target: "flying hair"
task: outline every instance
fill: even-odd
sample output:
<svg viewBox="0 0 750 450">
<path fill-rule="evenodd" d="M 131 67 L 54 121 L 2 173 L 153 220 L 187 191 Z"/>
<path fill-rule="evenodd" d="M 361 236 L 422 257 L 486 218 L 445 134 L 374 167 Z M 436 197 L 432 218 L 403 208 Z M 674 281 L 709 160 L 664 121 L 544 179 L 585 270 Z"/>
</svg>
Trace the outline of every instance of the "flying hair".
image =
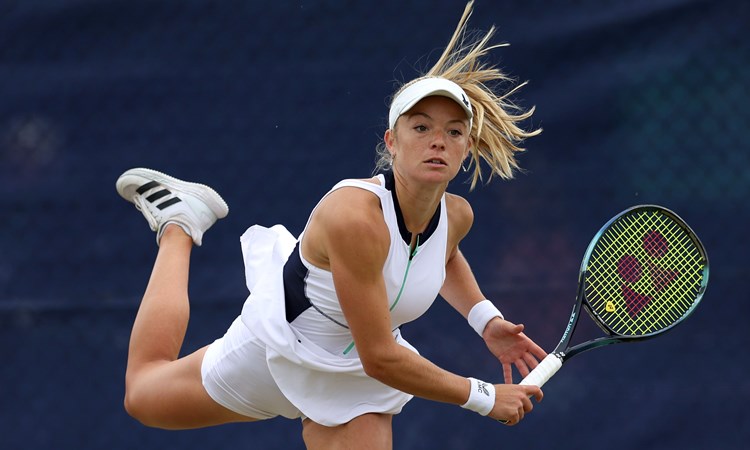
<svg viewBox="0 0 750 450">
<path fill-rule="evenodd" d="M 460 86 L 470 98 L 474 113 L 474 118 L 471 135 L 474 139 L 474 144 L 470 150 L 471 184 L 470 189 L 474 189 L 478 182 L 484 180 L 481 164 L 482 159 L 489 167 L 490 173 L 487 182 L 495 175 L 505 179 L 511 179 L 519 168 L 515 155 L 525 150 L 520 146 L 525 139 L 539 134 L 543 130 L 539 128 L 527 131 L 520 127 L 520 123 L 530 118 L 534 112 L 534 106 L 526 111 L 509 100 L 526 82 L 516 85 L 498 96 L 493 89 L 501 85 L 512 85 L 514 80 L 496 67 L 488 65 L 482 60 L 494 49 L 507 46 L 509 44 L 490 44 L 496 30 L 493 25 L 487 33 L 471 36 L 467 34 L 467 24 L 473 10 L 473 0 L 467 3 L 461 18 L 448 44 L 436 63 L 422 76 L 402 86 L 392 98 L 396 98 L 402 90 L 418 80 L 429 77 L 441 77 L 452 81 Z M 380 145 L 377 169 L 386 169 L 391 167 L 392 161 L 390 154 Z"/>
</svg>

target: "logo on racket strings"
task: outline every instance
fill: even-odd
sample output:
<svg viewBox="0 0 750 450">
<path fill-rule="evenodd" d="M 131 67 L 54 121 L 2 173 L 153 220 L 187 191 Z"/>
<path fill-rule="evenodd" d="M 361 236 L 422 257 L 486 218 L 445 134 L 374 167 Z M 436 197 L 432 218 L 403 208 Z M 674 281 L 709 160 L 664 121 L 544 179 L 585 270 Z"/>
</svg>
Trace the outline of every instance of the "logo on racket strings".
<svg viewBox="0 0 750 450">
<path fill-rule="evenodd" d="M 662 233 L 654 229 L 644 234 L 641 245 L 649 259 L 644 264 L 636 256 L 629 254 L 623 255 L 617 262 L 617 271 L 622 281 L 621 290 L 628 314 L 634 318 L 649 304 L 653 301 L 654 295 L 662 291 L 675 280 L 680 273 L 676 270 L 668 269 L 661 267 L 654 262 L 662 259 L 669 251 L 669 243 Z M 647 293 L 637 291 L 632 287 L 643 279 L 645 272 L 650 279 L 650 288 Z M 614 303 L 607 302 L 605 309 L 608 312 L 614 312 L 615 308 Z"/>
</svg>

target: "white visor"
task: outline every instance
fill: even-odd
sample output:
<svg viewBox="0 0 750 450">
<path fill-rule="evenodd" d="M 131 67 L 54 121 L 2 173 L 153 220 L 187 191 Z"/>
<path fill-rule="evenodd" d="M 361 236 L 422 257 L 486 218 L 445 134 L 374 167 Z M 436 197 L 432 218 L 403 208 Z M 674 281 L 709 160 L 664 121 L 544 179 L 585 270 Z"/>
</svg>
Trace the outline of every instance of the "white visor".
<svg viewBox="0 0 750 450">
<path fill-rule="evenodd" d="M 393 129 L 397 120 L 400 116 L 408 111 L 417 103 L 424 98 L 430 96 L 443 96 L 452 99 L 462 107 L 465 111 L 469 120 L 469 130 L 472 126 L 473 113 L 469 98 L 461 87 L 452 81 L 443 78 L 435 77 L 430 77 L 419 80 L 410 85 L 398 94 L 391 105 L 389 115 L 389 128 Z"/>
</svg>

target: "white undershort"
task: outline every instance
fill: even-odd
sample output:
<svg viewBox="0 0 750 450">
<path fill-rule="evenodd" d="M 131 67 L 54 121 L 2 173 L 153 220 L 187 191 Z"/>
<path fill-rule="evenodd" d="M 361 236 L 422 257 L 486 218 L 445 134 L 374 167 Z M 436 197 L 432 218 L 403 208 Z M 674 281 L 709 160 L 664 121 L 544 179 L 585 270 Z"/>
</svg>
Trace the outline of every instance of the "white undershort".
<svg viewBox="0 0 750 450">
<path fill-rule="evenodd" d="M 282 393 L 272 377 L 267 364 L 265 346 L 244 324 L 238 317 L 232 324 L 224 336 L 211 344 L 205 353 L 201 369 L 203 385 L 212 399 L 223 406 L 240 414 L 262 420 L 280 416 L 294 419 L 301 417 L 301 413 Z"/>
</svg>

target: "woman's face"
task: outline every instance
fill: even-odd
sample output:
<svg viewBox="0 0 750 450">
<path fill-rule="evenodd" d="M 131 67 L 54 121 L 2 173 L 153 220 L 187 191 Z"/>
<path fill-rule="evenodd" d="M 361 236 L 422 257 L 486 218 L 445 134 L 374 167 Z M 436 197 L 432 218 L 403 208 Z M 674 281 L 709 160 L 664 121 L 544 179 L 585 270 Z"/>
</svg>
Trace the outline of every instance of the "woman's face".
<svg viewBox="0 0 750 450">
<path fill-rule="evenodd" d="M 471 144 L 469 122 L 462 107 L 452 100 L 441 96 L 431 96 L 423 99 L 398 119 L 394 130 L 386 130 L 385 142 L 393 158 L 393 167 L 396 172 L 423 182 L 445 184 L 452 180 L 457 174 L 464 159 L 467 155 Z"/>
</svg>

